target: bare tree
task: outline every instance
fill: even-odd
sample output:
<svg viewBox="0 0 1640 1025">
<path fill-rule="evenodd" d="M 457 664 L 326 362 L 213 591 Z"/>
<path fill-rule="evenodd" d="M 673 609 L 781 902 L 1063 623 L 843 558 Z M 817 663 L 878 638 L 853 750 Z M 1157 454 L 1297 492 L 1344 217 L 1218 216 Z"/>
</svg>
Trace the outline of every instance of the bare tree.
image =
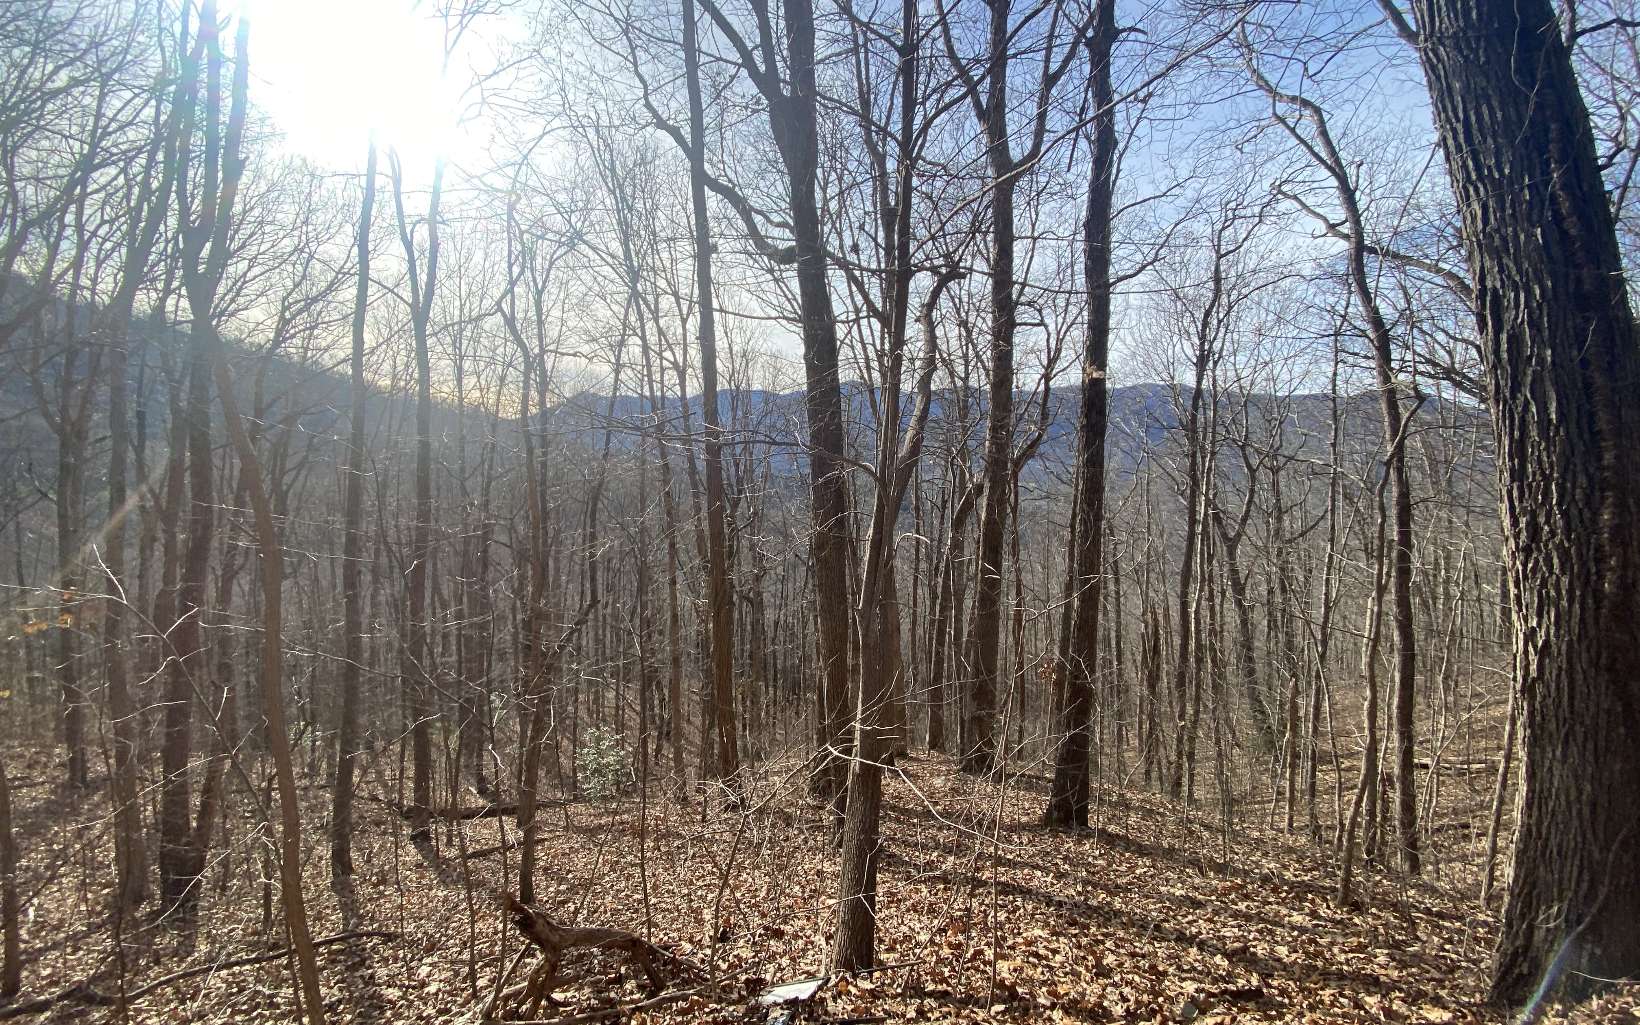
<svg viewBox="0 0 1640 1025">
<path fill-rule="evenodd" d="M 340 703 L 330 831 L 330 878 L 347 905 L 353 870 L 351 851 L 353 794 L 358 746 L 359 691 L 364 661 L 362 564 L 364 553 L 365 404 L 368 395 L 365 377 L 365 332 L 370 280 L 370 239 L 376 187 L 377 150 L 373 139 L 368 148 L 356 242 L 358 270 L 351 327 L 349 398 L 349 430 L 344 478 L 344 530 L 342 581 L 344 608 Z"/>
<path fill-rule="evenodd" d="M 1415 757 L 1416 629 L 1413 606 L 1414 543 L 1413 502 L 1406 458 L 1408 429 L 1417 404 L 1405 412 L 1395 358 L 1395 341 L 1369 276 L 1369 244 L 1357 181 L 1333 137 L 1324 108 L 1310 98 L 1282 90 L 1261 72 L 1244 33 L 1242 44 L 1250 75 L 1277 108 L 1273 117 L 1310 160 L 1330 176 L 1343 216 L 1351 292 L 1364 317 L 1380 399 L 1384 474 L 1389 478 L 1393 515 L 1391 571 L 1391 618 L 1395 641 L 1395 672 L 1393 692 L 1397 821 L 1402 868 L 1414 875 L 1420 870 Z"/>
<path fill-rule="evenodd" d="M 963 720 L 961 755 L 966 770 L 986 774 L 996 766 L 994 727 L 1002 627 L 1003 551 L 1016 460 L 1014 432 L 1015 347 L 1019 300 L 1015 256 L 1017 240 L 1015 201 L 1019 183 L 1035 169 L 1045 147 L 1054 88 L 1072 65 L 1078 47 L 1066 44 L 1058 53 L 1060 18 L 1068 17 L 1059 3 L 1038 5 L 1027 12 L 1019 25 L 1013 23 L 1010 0 L 988 3 L 987 44 L 977 69 L 959 53 L 949 14 L 941 10 L 940 28 L 947 52 L 983 132 L 990 175 L 988 194 L 991 223 L 989 376 L 984 474 L 984 496 L 978 543 L 978 573 L 973 617 L 964 654 L 970 691 L 968 711 Z M 1047 11 L 1050 22 L 1039 42 L 1042 65 L 1029 115 L 1027 145 L 1016 154 L 1011 119 L 1010 77 L 1019 35 Z"/>
<path fill-rule="evenodd" d="M 1083 42 L 1090 70 L 1090 101 L 1095 108 L 1087 201 L 1083 227 L 1083 279 L 1087 308 L 1078 427 L 1071 579 L 1073 606 L 1065 644 L 1064 687 L 1054 781 L 1044 819 L 1051 825 L 1084 828 L 1088 825 L 1090 732 L 1098 656 L 1099 613 L 1102 596 L 1102 563 L 1105 540 L 1105 464 L 1108 411 L 1107 375 L 1111 320 L 1111 256 L 1113 201 L 1117 159 L 1116 114 L 1111 78 L 1111 60 L 1117 34 L 1114 0 L 1097 0 L 1092 25 Z"/>
</svg>

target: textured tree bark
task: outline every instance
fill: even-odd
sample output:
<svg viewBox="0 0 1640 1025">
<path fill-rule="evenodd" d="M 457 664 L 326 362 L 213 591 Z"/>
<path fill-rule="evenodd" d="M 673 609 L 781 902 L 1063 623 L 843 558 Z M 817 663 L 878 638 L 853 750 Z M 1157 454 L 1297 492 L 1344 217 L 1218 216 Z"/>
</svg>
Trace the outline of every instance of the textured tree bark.
<svg viewBox="0 0 1640 1025">
<path fill-rule="evenodd" d="M 1512 689 L 1510 697 L 1502 749 L 1489 818 L 1482 869 L 1482 884 L 1479 897 L 1482 906 L 1492 906 L 1498 852 L 1504 811 L 1513 765 L 1513 759 L 1518 729 L 1519 709 L 1518 692 Z"/>
<path fill-rule="evenodd" d="M 1418 38 L 1437 128 L 1460 211 L 1494 419 L 1515 630 L 1514 670 L 1519 691 L 1523 777 L 1518 803 L 1518 831 L 1491 991 L 1496 1000 L 1521 1005 L 1542 988 L 1580 994 L 1607 980 L 1640 973 L 1640 891 L 1631 878 L 1640 856 L 1640 525 L 1640 348 L 1588 116 L 1556 17 L 1547 0 L 1502 4 L 1473 0 L 1414 0 Z"/>
<path fill-rule="evenodd" d="M 1088 316 L 1083 362 L 1079 416 L 1074 544 L 1074 602 L 1064 668 L 1065 677 L 1054 777 L 1044 818 L 1049 826 L 1084 828 L 1088 825 L 1091 719 L 1097 666 L 1104 541 L 1105 463 L 1108 412 L 1107 373 L 1111 310 L 1110 258 L 1116 149 L 1115 111 L 1110 66 L 1116 35 L 1114 0 L 1098 0 L 1092 28 L 1084 43 L 1090 70 L 1091 101 L 1095 110 L 1090 177 L 1084 224 L 1083 272 Z"/>
</svg>

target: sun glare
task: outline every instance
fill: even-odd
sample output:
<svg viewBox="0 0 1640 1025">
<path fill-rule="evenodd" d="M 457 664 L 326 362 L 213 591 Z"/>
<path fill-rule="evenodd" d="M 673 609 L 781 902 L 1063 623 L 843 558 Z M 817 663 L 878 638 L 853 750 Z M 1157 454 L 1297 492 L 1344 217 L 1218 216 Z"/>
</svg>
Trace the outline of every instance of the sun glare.
<svg viewBox="0 0 1640 1025">
<path fill-rule="evenodd" d="M 344 168 L 361 164 L 370 134 L 374 131 L 379 147 L 397 149 L 409 175 L 425 176 L 439 155 L 459 162 L 461 144 L 468 133 L 460 122 L 462 83 L 458 72 L 444 75 L 443 31 L 426 5 L 407 0 L 244 0 L 242 7 L 251 18 L 251 66 L 253 102 L 266 112 L 284 135 L 288 149 L 329 167 Z"/>
</svg>

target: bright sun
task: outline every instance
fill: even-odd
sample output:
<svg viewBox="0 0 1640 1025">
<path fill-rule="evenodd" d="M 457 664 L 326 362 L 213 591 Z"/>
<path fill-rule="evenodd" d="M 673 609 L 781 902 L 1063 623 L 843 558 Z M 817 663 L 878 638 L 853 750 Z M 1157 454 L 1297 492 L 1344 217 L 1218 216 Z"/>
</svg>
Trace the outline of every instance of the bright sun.
<svg viewBox="0 0 1640 1025">
<path fill-rule="evenodd" d="M 460 121 L 461 83 L 441 73 L 444 62 L 442 27 L 425 4 L 416 5 L 413 0 L 243 0 L 237 5 L 251 16 L 251 50 L 252 101 L 269 115 L 285 135 L 288 148 L 327 167 L 339 169 L 361 166 L 370 133 L 374 130 L 379 147 L 396 149 L 413 177 L 425 176 L 438 156 L 460 161 L 458 149 L 465 135 Z"/>
</svg>

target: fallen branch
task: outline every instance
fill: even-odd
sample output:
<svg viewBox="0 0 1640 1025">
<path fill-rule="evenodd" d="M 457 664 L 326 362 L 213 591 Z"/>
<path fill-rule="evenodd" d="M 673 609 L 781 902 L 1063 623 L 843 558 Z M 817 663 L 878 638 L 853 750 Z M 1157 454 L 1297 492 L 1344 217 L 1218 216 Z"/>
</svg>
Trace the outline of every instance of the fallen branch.
<svg viewBox="0 0 1640 1025">
<path fill-rule="evenodd" d="M 96 1006 L 115 1006 L 120 998 L 95 990 L 88 981 L 82 981 L 48 996 L 0 1007 L 0 1019 L 10 1019 L 48 1011 L 60 1004 L 72 1003 Z M 292 954 L 292 948 L 285 948 L 274 952 L 215 962 L 182 970 L 160 978 L 126 993 L 124 999 L 128 1004 L 164 987 L 189 979 L 235 968 L 265 963 L 286 958 Z M 397 939 L 400 934 L 392 931 L 371 930 L 340 933 L 314 941 L 313 945 L 316 949 L 365 938 Z"/>
<path fill-rule="evenodd" d="M 694 989 L 669 992 L 634 1003 L 623 1005 L 551 1019 L 530 1019 L 508 1023 L 508 1025 L 573 1025 L 621 1017 L 631 1013 L 681 1001 L 704 992 L 707 987 L 699 987 Z"/>
<path fill-rule="evenodd" d="M 460 821 L 515 816 L 518 808 L 516 802 L 490 803 L 468 806 L 456 806 L 440 808 L 428 808 L 415 804 L 403 804 L 389 799 L 366 794 L 366 799 L 385 805 L 407 820 L 413 820 L 419 813 L 444 821 Z"/>
<path fill-rule="evenodd" d="M 581 948 L 617 950 L 626 954 L 646 975 L 650 999 L 659 994 L 665 982 L 658 966 L 661 962 L 684 964 L 677 958 L 634 933 L 612 928 L 585 928 L 561 926 L 544 912 L 523 903 L 509 893 L 495 891 L 517 929 L 542 955 L 541 961 L 532 971 L 523 988 L 521 1004 L 531 1016 L 538 1013 L 542 1003 L 556 1004 L 552 990 L 565 955 L 570 950 Z"/>
</svg>

